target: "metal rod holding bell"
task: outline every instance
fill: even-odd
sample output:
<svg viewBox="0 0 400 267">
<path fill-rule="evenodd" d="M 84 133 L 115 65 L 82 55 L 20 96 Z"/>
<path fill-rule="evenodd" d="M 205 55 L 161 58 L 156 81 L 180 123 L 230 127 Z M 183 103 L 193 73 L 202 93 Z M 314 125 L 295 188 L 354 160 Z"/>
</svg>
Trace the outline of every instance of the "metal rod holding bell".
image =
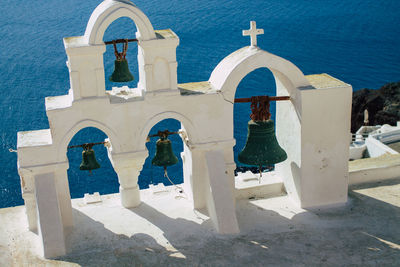
<svg viewBox="0 0 400 267">
<path fill-rule="evenodd" d="M 110 45 L 114 43 L 114 42 L 117 43 L 133 42 L 138 42 L 138 39 L 117 39 L 115 40 L 103 42 L 107 45 Z"/>
<path fill-rule="evenodd" d="M 259 96 L 255 96 L 258 97 L 268 97 L 269 101 L 281 101 L 290 100 L 290 96 Z M 237 98 L 233 101 L 236 103 L 248 103 L 252 102 L 251 98 Z"/>
<path fill-rule="evenodd" d="M 258 167 L 260 175 L 259 179 L 259 183 L 261 182 L 262 172 L 262 166 L 269 166 L 283 161 L 287 159 L 287 154 L 280 146 L 276 138 L 274 127 L 274 122 L 270 119 L 271 115 L 270 110 L 270 101 L 277 101 L 290 100 L 290 96 L 280 96 L 276 97 L 264 96 L 254 96 L 250 98 L 241 98 L 235 99 L 235 103 L 251 103 L 251 108 L 252 112 L 250 116 L 251 119 L 248 123 L 248 134 L 245 146 L 238 156 L 238 160 L 242 163 Z"/>
</svg>

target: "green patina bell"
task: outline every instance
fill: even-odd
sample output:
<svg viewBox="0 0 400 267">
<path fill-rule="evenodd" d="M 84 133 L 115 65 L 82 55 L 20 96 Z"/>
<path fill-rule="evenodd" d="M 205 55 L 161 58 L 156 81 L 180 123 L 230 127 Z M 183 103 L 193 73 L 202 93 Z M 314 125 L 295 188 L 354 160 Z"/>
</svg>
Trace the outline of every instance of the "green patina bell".
<svg viewBox="0 0 400 267">
<path fill-rule="evenodd" d="M 178 163 L 178 159 L 174 154 L 172 149 L 172 145 L 171 141 L 167 138 L 160 138 L 156 143 L 156 153 L 152 161 L 152 164 L 157 166 L 161 166 L 165 167 L 173 165 L 177 163 Z"/>
<path fill-rule="evenodd" d="M 123 59 L 119 59 L 115 60 L 115 67 L 114 71 L 110 77 L 109 80 L 113 82 L 128 82 L 133 80 L 134 78 L 129 69 L 127 60 L 124 57 Z"/>
<path fill-rule="evenodd" d="M 100 164 L 97 161 L 95 157 L 95 154 L 93 149 L 85 149 L 82 153 L 82 161 L 80 165 L 80 170 L 89 170 L 89 171 L 100 168 Z"/>
<path fill-rule="evenodd" d="M 263 166 L 268 165 L 272 165 L 283 161 L 287 159 L 287 155 L 285 151 L 281 148 L 276 138 L 274 130 L 274 123 L 272 120 L 262 121 L 256 121 L 250 120 L 248 123 L 248 134 L 246 143 L 244 149 L 240 152 L 238 156 L 238 160 L 242 163 L 249 165 Z"/>
</svg>

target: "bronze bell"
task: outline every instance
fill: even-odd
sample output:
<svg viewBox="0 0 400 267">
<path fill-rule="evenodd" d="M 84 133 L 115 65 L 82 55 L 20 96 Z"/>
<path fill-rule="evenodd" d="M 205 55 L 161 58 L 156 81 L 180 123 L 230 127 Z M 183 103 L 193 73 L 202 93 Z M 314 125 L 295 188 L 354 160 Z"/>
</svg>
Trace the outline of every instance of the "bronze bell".
<svg viewBox="0 0 400 267">
<path fill-rule="evenodd" d="M 109 80 L 113 82 L 128 82 L 133 80 L 134 78 L 129 69 L 127 60 L 125 59 L 121 59 L 123 60 L 115 60 L 115 66 L 114 71 L 110 77 Z"/>
<path fill-rule="evenodd" d="M 259 183 L 261 182 L 262 174 L 262 166 L 272 165 L 283 161 L 287 159 L 287 154 L 280 146 L 276 138 L 274 127 L 274 123 L 271 119 L 270 106 L 270 101 L 290 100 L 290 96 L 282 96 L 272 97 L 264 95 L 265 96 L 253 96 L 250 98 L 239 98 L 235 99 L 235 103 L 246 103 L 251 102 L 251 110 L 252 112 L 250 116 L 251 119 L 248 123 L 248 134 L 245 146 L 238 156 L 238 160 L 242 163 L 249 165 L 255 165 L 259 167 L 260 178 L 259 179 Z"/>
<path fill-rule="evenodd" d="M 240 152 L 238 156 L 238 160 L 242 163 L 249 165 L 264 166 L 268 165 L 272 165 L 283 161 L 287 159 L 287 155 L 285 151 L 281 148 L 276 138 L 274 128 L 274 122 L 270 119 L 266 121 L 256 121 L 250 120 L 248 123 L 248 134 L 246 143 L 244 149 Z"/>
<path fill-rule="evenodd" d="M 116 42 L 114 39 L 113 43 L 114 47 L 114 53 L 116 57 L 115 64 L 114 72 L 112 74 L 109 78 L 110 81 L 115 82 L 128 82 L 133 80 L 134 78 L 129 69 L 128 63 L 126 59 L 126 54 L 128 46 L 128 41 L 126 40 L 123 47 L 123 52 L 119 53 L 116 46 Z"/>
<path fill-rule="evenodd" d="M 80 170 L 89 170 L 89 171 L 100 168 L 100 164 L 96 161 L 94 150 L 91 148 L 87 149 L 83 149 L 85 150 L 82 152 L 82 161 L 80 165 Z"/>
<path fill-rule="evenodd" d="M 165 168 L 168 166 L 174 165 L 174 164 L 178 163 L 178 159 L 174 154 L 172 148 L 172 144 L 170 140 L 166 137 L 161 137 L 156 143 L 156 153 L 152 161 L 152 164 L 156 166 L 162 166 Z"/>
</svg>

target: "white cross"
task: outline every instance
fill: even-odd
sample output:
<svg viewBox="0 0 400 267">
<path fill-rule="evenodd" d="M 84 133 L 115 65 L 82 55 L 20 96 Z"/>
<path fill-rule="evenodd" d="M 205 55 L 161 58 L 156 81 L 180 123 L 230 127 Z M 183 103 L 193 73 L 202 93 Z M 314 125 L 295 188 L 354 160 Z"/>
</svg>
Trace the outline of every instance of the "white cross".
<svg viewBox="0 0 400 267">
<path fill-rule="evenodd" d="M 256 22 L 254 21 L 250 21 L 250 29 L 248 30 L 243 30 L 242 34 L 244 35 L 242 36 L 250 36 L 251 38 L 251 45 L 252 47 L 256 47 L 257 45 L 257 35 L 265 34 L 263 29 L 257 29 L 256 26 Z"/>
</svg>

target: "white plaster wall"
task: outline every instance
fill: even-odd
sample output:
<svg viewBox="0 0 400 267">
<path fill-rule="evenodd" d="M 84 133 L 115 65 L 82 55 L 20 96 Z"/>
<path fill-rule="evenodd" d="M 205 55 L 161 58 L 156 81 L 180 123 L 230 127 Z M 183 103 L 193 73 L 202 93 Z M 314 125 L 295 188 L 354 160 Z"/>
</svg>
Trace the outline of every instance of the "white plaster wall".
<svg viewBox="0 0 400 267">
<path fill-rule="evenodd" d="M 347 200 L 348 176 L 348 162 L 349 154 L 348 135 L 350 131 L 350 121 L 352 94 L 352 90 L 350 86 L 345 87 L 308 90 L 302 90 L 301 94 L 302 98 L 302 144 L 301 155 L 302 159 L 301 174 L 301 206 L 304 208 L 318 206 L 344 204 Z"/>
<path fill-rule="evenodd" d="M 278 142 L 282 148 L 286 151 L 288 158 L 283 162 L 275 165 L 276 171 L 281 178 L 282 176 L 285 186 L 285 188 L 289 196 L 297 203 L 302 203 L 300 198 L 302 189 L 301 182 L 302 175 L 300 169 L 302 165 L 301 150 L 302 152 L 301 139 L 302 141 L 301 122 L 298 113 L 296 111 L 292 101 L 276 102 L 276 135 Z M 285 95 L 286 91 L 283 86 L 277 86 L 277 95 Z"/>
<path fill-rule="evenodd" d="M 368 152 L 371 158 L 372 157 L 378 157 L 385 154 L 399 154 L 399 153 L 388 146 L 384 144 L 380 141 L 371 136 L 365 139 L 365 143 L 367 147 Z"/>
<path fill-rule="evenodd" d="M 353 171 L 349 172 L 349 185 L 354 185 L 383 181 L 398 178 L 400 173 L 400 165 L 398 164 L 392 164 L 394 165 L 387 166 L 383 166 L 375 168 L 371 168 L 360 170 Z"/>
</svg>

